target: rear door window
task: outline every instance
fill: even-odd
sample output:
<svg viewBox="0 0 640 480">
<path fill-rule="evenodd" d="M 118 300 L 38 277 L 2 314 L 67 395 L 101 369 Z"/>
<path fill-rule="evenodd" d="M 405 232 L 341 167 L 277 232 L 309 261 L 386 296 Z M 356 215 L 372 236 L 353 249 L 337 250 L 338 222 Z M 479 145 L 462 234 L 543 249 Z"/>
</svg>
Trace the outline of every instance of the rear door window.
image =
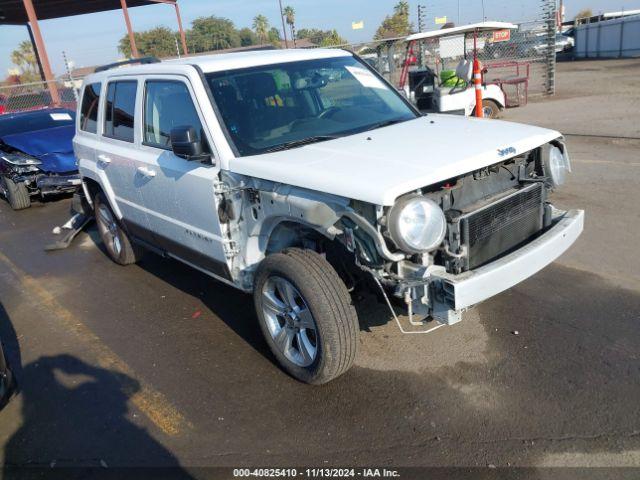
<svg viewBox="0 0 640 480">
<path fill-rule="evenodd" d="M 80 129 L 92 133 L 97 133 L 97 127 L 98 107 L 100 98 L 101 84 L 99 83 L 93 83 L 85 87 L 81 106 Z"/>
<path fill-rule="evenodd" d="M 110 137 L 120 140 L 133 143 L 134 139 L 135 108 L 137 87 L 137 81 L 115 81 L 108 84 L 105 114 L 105 128 L 104 135 Z"/>
</svg>

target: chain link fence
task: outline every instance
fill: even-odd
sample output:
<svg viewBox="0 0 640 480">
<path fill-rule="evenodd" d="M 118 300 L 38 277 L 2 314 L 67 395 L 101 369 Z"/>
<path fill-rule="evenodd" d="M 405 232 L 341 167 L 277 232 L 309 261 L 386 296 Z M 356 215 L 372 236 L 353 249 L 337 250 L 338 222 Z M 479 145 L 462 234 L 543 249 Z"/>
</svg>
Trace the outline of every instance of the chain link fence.
<svg viewBox="0 0 640 480">
<path fill-rule="evenodd" d="M 528 97 L 555 94 L 555 79 L 556 53 L 573 48 L 568 39 L 557 33 L 557 9 L 556 0 L 538 0 L 537 19 L 518 23 L 516 30 L 492 32 L 480 35 L 477 41 L 478 55 L 486 69 L 485 82 L 499 84 L 513 105 L 526 103 Z M 393 84 L 399 86 L 403 69 L 409 57 L 409 70 L 418 70 L 427 67 L 436 72 L 441 83 L 455 82 L 455 68 L 465 56 L 470 57 L 473 51 L 473 37 L 460 35 L 451 37 L 421 41 L 408 56 L 408 45 L 404 38 L 396 38 L 334 46 L 350 50 L 359 55 Z M 74 77 L 49 83 L 41 82 L 0 87 L 0 113 L 32 110 L 57 106 L 75 109 L 81 78 Z"/>
<path fill-rule="evenodd" d="M 78 89 L 81 83 L 77 80 L 72 82 L 66 81 L 42 82 L 36 82 L 5 86 L 0 86 L 0 114 L 5 113 L 13 113 L 36 110 L 53 107 L 60 107 L 75 110 L 77 103 L 77 99 Z"/>
<path fill-rule="evenodd" d="M 517 23 L 517 30 L 492 32 L 480 35 L 477 41 L 478 55 L 486 70 L 485 81 L 499 83 L 514 103 L 526 103 L 528 97 L 533 96 L 549 95 L 555 93 L 555 62 L 556 54 L 563 50 L 571 48 L 570 41 L 556 34 L 557 27 L 556 18 L 557 12 L 555 0 L 540 0 L 537 20 Z M 394 85 L 399 86 L 403 68 L 408 57 L 410 58 L 409 71 L 428 67 L 439 75 L 441 82 L 455 81 L 455 70 L 461 60 L 472 55 L 474 39 L 472 35 L 465 36 L 460 35 L 428 40 L 417 43 L 411 55 L 407 55 L 409 46 L 403 37 L 384 40 L 341 45 L 336 48 L 345 48 L 358 54 Z"/>
</svg>

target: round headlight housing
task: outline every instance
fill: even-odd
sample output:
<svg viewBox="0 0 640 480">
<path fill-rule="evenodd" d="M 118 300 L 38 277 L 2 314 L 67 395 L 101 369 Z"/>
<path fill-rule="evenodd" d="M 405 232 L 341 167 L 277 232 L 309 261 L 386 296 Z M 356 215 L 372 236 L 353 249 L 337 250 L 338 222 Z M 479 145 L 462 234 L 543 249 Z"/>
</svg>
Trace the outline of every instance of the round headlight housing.
<svg viewBox="0 0 640 480">
<path fill-rule="evenodd" d="M 438 248 L 444 239 L 446 231 L 446 219 L 440 207 L 433 200 L 416 195 L 400 198 L 389 212 L 389 220 L 388 225 L 391 238 L 396 245 L 403 251 L 414 254 L 427 252 Z"/>
<path fill-rule="evenodd" d="M 562 150 L 556 146 L 550 146 L 548 154 L 546 157 L 545 168 L 546 173 L 554 186 L 559 186 L 564 184 L 566 180 L 566 174 L 571 171 L 570 162 L 566 149 Z"/>
</svg>

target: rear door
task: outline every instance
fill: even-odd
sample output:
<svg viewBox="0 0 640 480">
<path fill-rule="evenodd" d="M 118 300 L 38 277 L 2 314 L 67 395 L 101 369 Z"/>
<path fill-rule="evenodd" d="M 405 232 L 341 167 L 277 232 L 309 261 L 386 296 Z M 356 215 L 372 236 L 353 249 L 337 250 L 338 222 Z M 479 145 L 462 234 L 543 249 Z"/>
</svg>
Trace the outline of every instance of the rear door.
<svg viewBox="0 0 640 480">
<path fill-rule="evenodd" d="M 102 138 L 95 153 L 97 168 L 103 173 L 107 180 L 105 187 L 110 200 L 122 215 L 122 219 L 131 234 L 146 241 L 153 242 L 153 238 L 150 232 L 146 212 L 142 205 L 142 197 L 138 188 L 135 161 L 141 142 L 139 129 L 136 123 L 139 91 L 141 83 L 138 79 L 124 78 L 111 78 L 106 85 L 102 120 L 103 120 Z"/>
<path fill-rule="evenodd" d="M 148 218 L 149 224 L 156 236 L 156 242 L 173 256 L 222 277 L 228 278 L 228 271 L 218 214 L 218 207 L 214 189 L 219 173 L 218 162 L 208 160 L 204 162 L 188 161 L 173 154 L 169 138 L 171 129 L 178 126 L 193 126 L 214 160 L 217 156 L 211 137 L 203 127 L 205 123 L 188 78 L 177 75 L 145 76 L 142 87 L 144 93 L 139 101 L 142 139 L 139 152 L 134 161 L 137 172 L 136 180 Z"/>
<path fill-rule="evenodd" d="M 93 82 L 84 86 L 82 94 L 82 98 L 76 119 L 76 134 L 73 141 L 74 153 L 79 166 L 81 170 L 85 169 L 95 171 L 95 150 L 99 145 L 99 124 L 98 120 L 99 108 L 101 96 L 104 92 L 101 82 Z"/>
</svg>

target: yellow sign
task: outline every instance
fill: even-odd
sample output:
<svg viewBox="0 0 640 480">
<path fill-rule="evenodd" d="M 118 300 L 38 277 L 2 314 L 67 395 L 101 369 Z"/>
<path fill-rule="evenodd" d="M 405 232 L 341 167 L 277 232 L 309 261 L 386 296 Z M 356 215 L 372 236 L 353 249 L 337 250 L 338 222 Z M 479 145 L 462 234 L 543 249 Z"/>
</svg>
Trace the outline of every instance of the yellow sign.
<svg viewBox="0 0 640 480">
<path fill-rule="evenodd" d="M 355 30 L 363 29 L 364 27 L 364 21 L 360 21 L 358 22 L 352 22 L 352 29 Z"/>
<path fill-rule="evenodd" d="M 438 25 L 443 25 L 447 23 L 447 17 L 445 16 L 443 17 L 435 17 L 435 24 Z"/>
</svg>

